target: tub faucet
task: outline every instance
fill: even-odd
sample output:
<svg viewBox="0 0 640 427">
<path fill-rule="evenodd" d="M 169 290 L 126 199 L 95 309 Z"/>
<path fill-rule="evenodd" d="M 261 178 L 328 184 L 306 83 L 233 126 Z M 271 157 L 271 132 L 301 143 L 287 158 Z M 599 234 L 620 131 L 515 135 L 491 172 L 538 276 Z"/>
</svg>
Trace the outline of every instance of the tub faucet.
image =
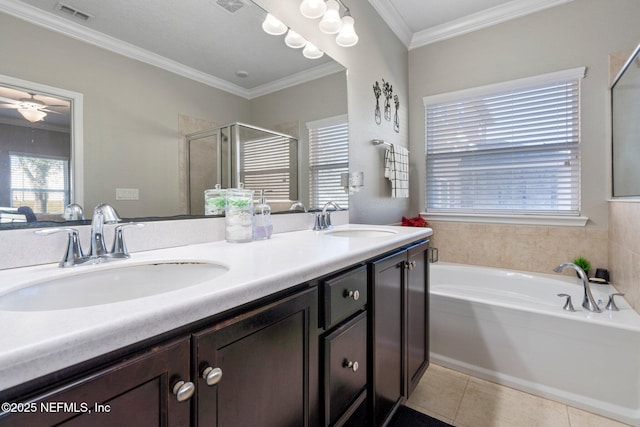
<svg viewBox="0 0 640 427">
<path fill-rule="evenodd" d="M 591 292 L 588 279 L 583 269 L 575 264 L 571 263 L 563 263 L 554 269 L 555 272 L 560 273 L 567 267 L 574 269 L 577 273 L 582 283 L 584 290 L 584 296 L 583 300 L 582 307 L 589 311 L 595 312 L 599 312 L 603 311 L 597 305 Z"/>
</svg>

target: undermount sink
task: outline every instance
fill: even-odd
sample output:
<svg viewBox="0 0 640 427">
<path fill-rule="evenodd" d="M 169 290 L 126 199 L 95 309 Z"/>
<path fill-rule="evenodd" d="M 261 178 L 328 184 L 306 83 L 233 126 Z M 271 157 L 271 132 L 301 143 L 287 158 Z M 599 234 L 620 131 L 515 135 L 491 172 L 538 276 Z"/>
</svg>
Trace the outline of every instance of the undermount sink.
<svg viewBox="0 0 640 427">
<path fill-rule="evenodd" d="M 362 238 L 383 237 L 390 236 L 398 233 L 394 230 L 376 229 L 345 229 L 343 230 L 331 230 L 326 232 L 327 235 L 338 237 L 358 237 Z"/>
<path fill-rule="evenodd" d="M 0 296 L 0 310 L 17 311 L 42 311 L 78 308 L 119 302 L 156 295 L 177 290 L 196 285 L 217 277 L 228 271 L 228 267 L 215 263 L 183 261 L 179 262 L 161 262 L 138 265 L 113 267 L 108 269 L 84 272 L 54 279 L 41 281 L 7 293 Z"/>
</svg>

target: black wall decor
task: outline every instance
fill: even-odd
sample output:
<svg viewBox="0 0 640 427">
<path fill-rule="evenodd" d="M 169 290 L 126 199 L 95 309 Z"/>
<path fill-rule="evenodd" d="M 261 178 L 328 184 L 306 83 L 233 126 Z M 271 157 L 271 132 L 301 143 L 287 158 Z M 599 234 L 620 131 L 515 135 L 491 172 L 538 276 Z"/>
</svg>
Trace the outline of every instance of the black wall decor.
<svg viewBox="0 0 640 427">
<path fill-rule="evenodd" d="M 374 116 L 376 124 L 380 125 L 382 121 L 380 106 L 379 104 L 381 95 L 384 95 L 384 119 L 391 122 L 391 101 L 393 98 L 395 109 L 393 124 L 394 131 L 398 133 L 400 128 L 398 111 L 400 103 L 398 95 L 393 95 L 393 88 L 391 84 L 383 79 L 382 80 L 382 87 L 377 80 L 373 85 L 374 95 L 376 99 L 376 103 L 374 112 Z"/>
</svg>

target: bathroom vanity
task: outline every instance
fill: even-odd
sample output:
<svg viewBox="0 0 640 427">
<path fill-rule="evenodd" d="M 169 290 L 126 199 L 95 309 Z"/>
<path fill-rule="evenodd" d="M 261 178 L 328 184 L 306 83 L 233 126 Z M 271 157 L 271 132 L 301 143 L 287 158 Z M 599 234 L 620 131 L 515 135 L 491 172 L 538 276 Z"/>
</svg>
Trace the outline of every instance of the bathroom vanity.
<svg viewBox="0 0 640 427">
<path fill-rule="evenodd" d="M 169 292 L 107 304 L 89 304 L 70 309 L 20 311 L 0 310 L 0 323 L 16 325 L 0 339 L 0 402 L 5 403 L 0 414 L 0 425 L 119 425 L 284 426 L 383 425 L 398 404 L 405 400 L 428 365 L 428 239 L 432 230 L 425 228 L 360 226 L 351 224 L 320 232 L 306 230 L 274 235 L 271 240 L 242 244 L 217 242 L 133 254 L 128 261 L 76 268 L 70 273 L 51 265 L 0 271 L 0 301 L 8 291 L 58 275 L 102 272 L 126 266 L 163 262 L 215 262 L 229 270 L 214 279 Z"/>
</svg>

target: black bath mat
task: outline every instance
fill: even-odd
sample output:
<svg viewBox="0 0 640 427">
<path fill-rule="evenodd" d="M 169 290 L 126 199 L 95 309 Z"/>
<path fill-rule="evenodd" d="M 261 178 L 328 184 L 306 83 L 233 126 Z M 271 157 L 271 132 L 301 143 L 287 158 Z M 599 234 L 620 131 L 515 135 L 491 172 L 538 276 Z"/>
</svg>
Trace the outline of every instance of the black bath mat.
<svg viewBox="0 0 640 427">
<path fill-rule="evenodd" d="M 451 425 L 444 422 L 421 413 L 405 406 L 400 406 L 388 426 L 391 427 L 452 427 Z"/>
</svg>

